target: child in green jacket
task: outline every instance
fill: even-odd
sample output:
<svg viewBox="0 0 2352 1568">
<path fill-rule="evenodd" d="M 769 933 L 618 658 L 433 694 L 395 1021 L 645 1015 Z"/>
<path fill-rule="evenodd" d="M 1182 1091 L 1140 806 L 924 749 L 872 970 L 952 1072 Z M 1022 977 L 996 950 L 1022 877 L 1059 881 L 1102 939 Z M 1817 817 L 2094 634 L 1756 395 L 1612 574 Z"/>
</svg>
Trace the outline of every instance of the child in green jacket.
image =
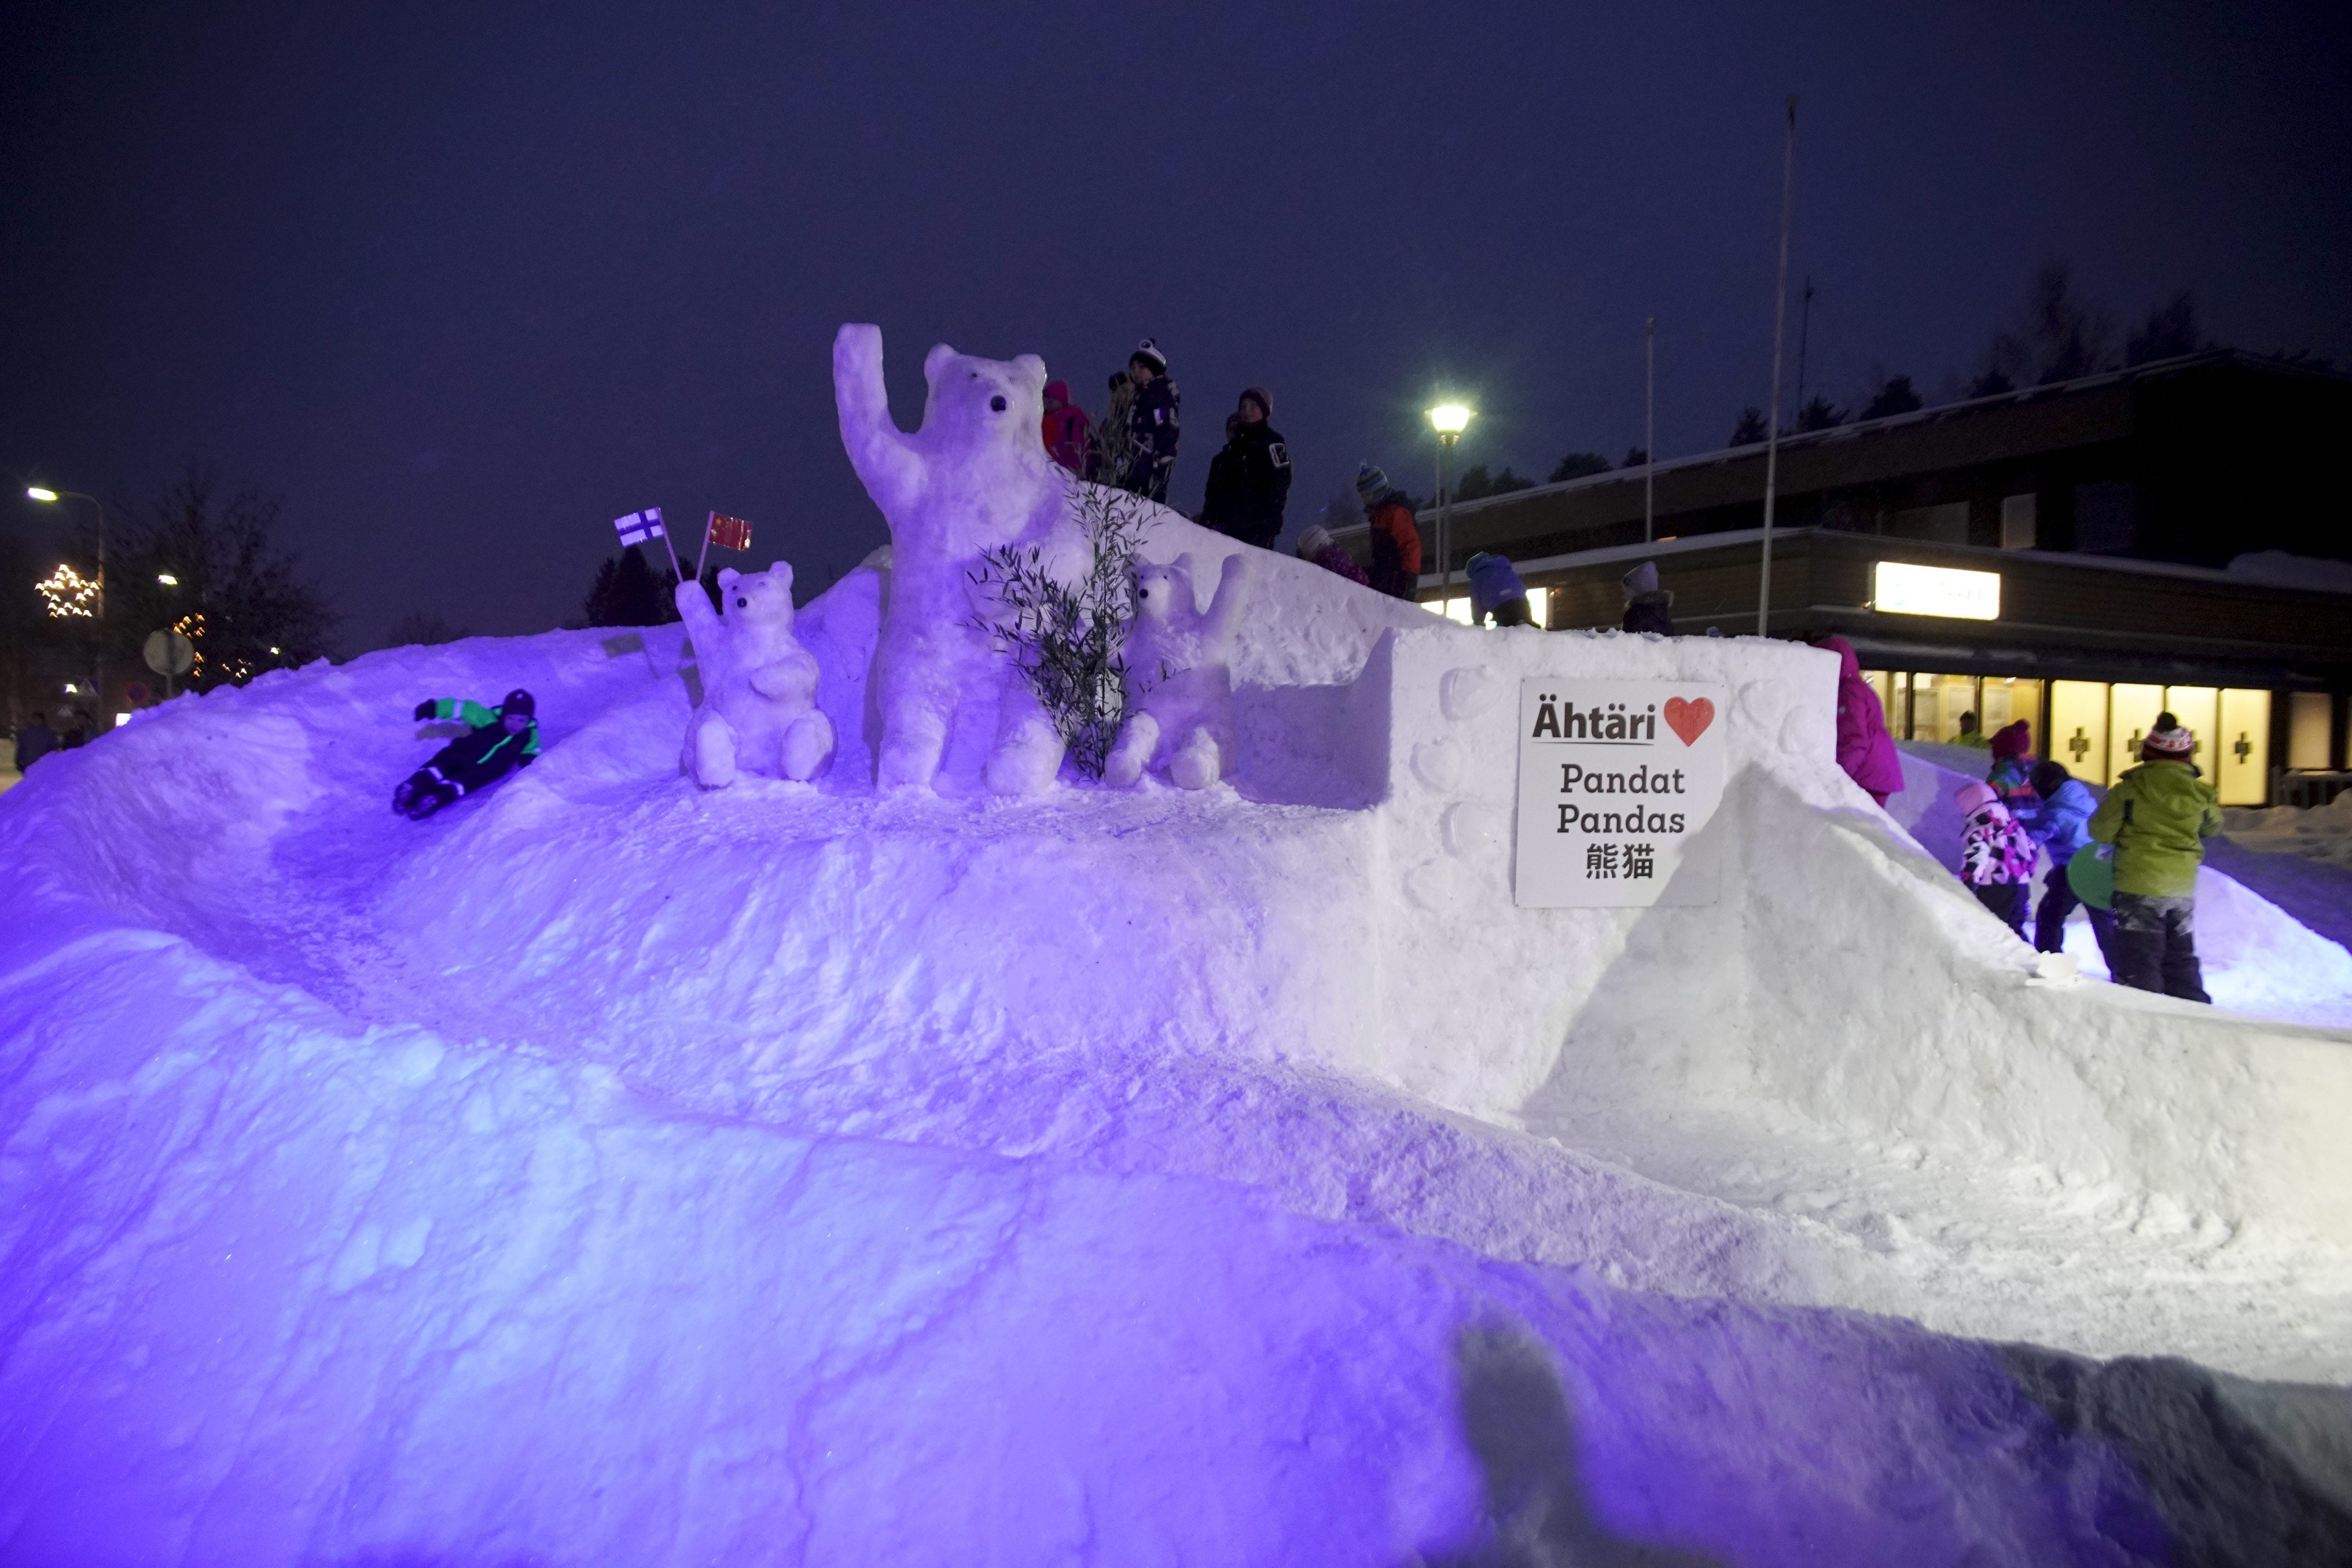
<svg viewBox="0 0 2352 1568">
<path fill-rule="evenodd" d="M 469 700 L 427 700 L 417 703 L 413 716 L 417 722 L 457 720 L 469 725 L 468 733 L 452 741 L 395 790 L 394 809 L 417 821 L 536 760 L 541 748 L 532 694 L 518 688 L 497 708 L 486 708 Z"/>
<path fill-rule="evenodd" d="M 2190 760 L 2195 739 L 2169 711 L 2161 713 L 2142 745 L 2142 763 L 2121 775 L 2087 825 L 2091 838 L 2114 845 L 2116 981 L 2193 1001 L 2209 1002 L 2193 942 L 2194 890 L 2205 837 L 2221 831 L 2222 821 L 2215 790 L 2200 777 Z"/>
</svg>

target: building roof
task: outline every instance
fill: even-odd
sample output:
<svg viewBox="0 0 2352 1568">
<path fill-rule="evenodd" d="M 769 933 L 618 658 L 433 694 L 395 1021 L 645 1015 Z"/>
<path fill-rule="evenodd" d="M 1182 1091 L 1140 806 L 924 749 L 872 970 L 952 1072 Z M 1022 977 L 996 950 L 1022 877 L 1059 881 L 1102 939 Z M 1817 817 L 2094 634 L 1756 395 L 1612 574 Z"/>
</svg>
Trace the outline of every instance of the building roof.
<svg viewBox="0 0 2352 1568">
<path fill-rule="evenodd" d="M 2042 407 L 2098 392 L 2171 378 L 2192 371 L 2222 368 L 2352 386 L 2352 376 L 2326 365 L 2229 349 L 2216 349 L 2069 380 L 1930 406 L 1903 414 L 1851 422 L 1822 430 L 1781 435 L 1778 446 L 1783 457 L 1832 447 L 1874 436 L 1953 423 L 2000 411 Z M 1564 481 L 1452 503 L 1452 513 L 1456 524 L 1494 509 L 1637 481 L 1651 474 L 1660 477 L 1761 458 L 1768 443 L 1757 442 L 1637 466 L 1616 468 Z M 2053 430 L 2061 444 L 2074 445 L 2079 431 Z M 1434 519 L 1434 506 L 1416 515 L 1422 519 Z"/>
</svg>

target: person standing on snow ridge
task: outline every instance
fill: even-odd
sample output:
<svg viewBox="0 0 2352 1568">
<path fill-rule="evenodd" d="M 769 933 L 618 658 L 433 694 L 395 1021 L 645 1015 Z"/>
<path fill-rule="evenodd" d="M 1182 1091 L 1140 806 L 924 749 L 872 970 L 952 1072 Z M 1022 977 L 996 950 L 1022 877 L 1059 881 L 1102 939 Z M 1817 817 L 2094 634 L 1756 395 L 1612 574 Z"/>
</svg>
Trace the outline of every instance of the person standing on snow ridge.
<svg viewBox="0 0 2352 1568">
<path fill-rule="evenodd" d="M 1423 562 L 1422 541 L 1412 514 L 1402 493 L 1390 485 L 1383 470 L 1367 461 L 1360 467 L 1355 488 L 1367 510 L 1372 557 L 1368 582 L 1376 592 L 1410 602 L 1416 599 Z"/>
<path fill-rule="evenodd" d="M 1961 878 L 1982 905 L 2001 919 L 2021 941 L 2027 900 L 2038 850 L 2028 832 L 1985 783 L 1969 783 L 1958 791 L 1955 801 L 1964 816 Z"/>
<path fill-rule="evenodd" d="M 394 808 L 413 820 L 422 820 L 466 795 L 477 792 L 539 757 L 541 746 L 533 698 L 526 689 L 516 689 L 495 709 L 455 699 L 428 700 L 416 704 L 413 716 L 418 723 L 458 719 L 471 727 L 467 734 L 452 741 L 395 790 Z"/>
<path fill-rule="evenodd" d="M 1213 461 L 1201 522 L 1221 532 L 1262 549 L 1271 549 L 1280 534 L 1293 474 L 1285 438 L 1270 426 L 1271 396 L 1263 387 L 1250 387 L 1241 393 L 1236 413 L 1227 418 L 1227 443 Z"/>
<path fill-rule="evenodd" d="M 2097 805 L 2087 786 L 2054 760 L 2034 763 L 2031 778 L 2036 798 L 2022 816 L 2028 830 L 2048 856 L 2053 865 L 2035 918 L 2035 946 L 2039 952 L 2063 952 L 2063 926 L 2080 900 L 2065 873 L 2074 856 L 2091 844 L 2087 825 Z M 2086 907 L 2085 912 L 2111 975 L 2116 972 L 2113 912 Z"/>
<path fill-rule="evenodd" d="M 2142 763 L 2123 773 L 2086 825 L 2091 839 L 2114 844 L 2116 979 L 2120 983 L 2188 1000 L 2209 1003 L 2194 946 L 2194 893 L 2204 838 L 2221 833 L 2223 824 L 2214 788 L 2200 779 L 2191 761 L 2195 738 L 2169 711 L 2161 712 L 2141 745 Z"/>
<path fill-rule="evenodd" d="M 2036 796 L 2032 782 L 2032 772 L 2035 760 L 2032 754 L 2032 731 L 2029 721 L 2020 719 L 1995 732 L 1989 744 L 1992 760 L 1987 781 L 2014 814 L 2031 805 Z"/>
<path fill-rule="evenodd" d="M 1840 767 L 1883 808 L 1890 795 L 1905 788 L 1900 755 L 1885 724 L 1884 710 L 1877 692 L 1861 674 L 1857 656 L 1848 639 L 1832 634 L 1820 639 L 1812 646 L 1836 654 L 1840 660 L 1836 731 L 1836 755 Z"/>
<path fill-rule="evenodd" d="M 59 748 L 59 737 L 47 726 L 46 712 L 35 710 L 30 717 L 30 722 L 15 735 L 14 764 L 20 774 L 28 772 L 32 763 Z"/>
<path fill-rule="evenodd" d="M 1181 393 L 1168 376 L 1168 361 L 1150 338 L 1145 338 L 1129 359 L 1129 377 L 1135 389 L 1128 410 L 1129 444 L 1124 469 L 1116 482 L 1118 488 L 1164 505 L 1176 458 L 1179 436 Z"/>
<path fill-rule="evenodd" d="M 1318 524 L 1309 526 L 1304 532 L 1297 548 L 1297 556 L 1360 585 L 1370 587 L 1369 580 L 1362 569 L 1348 552 L 1339 545 L 1328 529 Z"/>
<path fill-rule="evenodd" d="M 1058 466 L 1081 478 L 1086 476 L 1091 437 L 1091 422 L 1085 411 L 1071 401 L 1067 382 L 1059 379 L 1048 382 L 1044 390 L 1043 442 L 1048 453 Z"/>
<path fill-rule="evenodd" d="M 1654 562 L 1644 561 L 1623 575 L 1620 582 L 1625 603 L 1620 628 L 1626 633 L 1644 633 L 1670 637 L 1677 635 L 1671 611 L 1673 592 L 1660 588 L 1658 572 Z"/>
<path fill-rule="evenodd" d="M 1085 477 L 1095 482 L 1115 486 L 1126 466 L 1135 386 L 1127 372 L 1110 374 L 1106 411 L 1101 420 L 1094 426 Z"/>
<path fill-rule="evenodd" d="M 1507 558 L 1481 551 L 1472 555 L 1465 564 L 1465 575 L 1470 592 L 1472 625 L 1484 625 L 1491 615 L 1496 627 L 1533 625 L 1526 589 Z"/>
</svg>

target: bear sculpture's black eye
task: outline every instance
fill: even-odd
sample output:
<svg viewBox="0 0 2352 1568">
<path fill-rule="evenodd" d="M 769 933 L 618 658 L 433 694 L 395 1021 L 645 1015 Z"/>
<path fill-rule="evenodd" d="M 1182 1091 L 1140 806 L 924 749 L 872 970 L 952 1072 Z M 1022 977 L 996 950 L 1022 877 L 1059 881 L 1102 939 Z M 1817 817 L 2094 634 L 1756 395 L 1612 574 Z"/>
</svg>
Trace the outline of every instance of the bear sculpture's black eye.
<svg viewBox="0 0 2352 1568">
<path fill-rule="evenodd" d="M 1001 395 L 992 397 L 990 405 L 992 411 L 999 412 L 1004 412 L 1008 405 L 1006 398 Z"/>
</svg>

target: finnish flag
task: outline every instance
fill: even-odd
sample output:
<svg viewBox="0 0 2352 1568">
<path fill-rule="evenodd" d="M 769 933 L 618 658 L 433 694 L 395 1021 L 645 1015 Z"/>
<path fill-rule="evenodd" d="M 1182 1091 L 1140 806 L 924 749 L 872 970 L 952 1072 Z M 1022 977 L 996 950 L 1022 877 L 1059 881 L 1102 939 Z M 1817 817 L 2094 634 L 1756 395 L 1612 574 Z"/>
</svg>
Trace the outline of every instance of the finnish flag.
<svg viewBox="0 0 2352 1568">
<path fill-rule="evenodd" d="M 655 537 L 666 537 L 661 509 L 652 508 L 621 517 L 614 521 L 621 544 L 625 547 L 637 544 Z"/>
</svg>

